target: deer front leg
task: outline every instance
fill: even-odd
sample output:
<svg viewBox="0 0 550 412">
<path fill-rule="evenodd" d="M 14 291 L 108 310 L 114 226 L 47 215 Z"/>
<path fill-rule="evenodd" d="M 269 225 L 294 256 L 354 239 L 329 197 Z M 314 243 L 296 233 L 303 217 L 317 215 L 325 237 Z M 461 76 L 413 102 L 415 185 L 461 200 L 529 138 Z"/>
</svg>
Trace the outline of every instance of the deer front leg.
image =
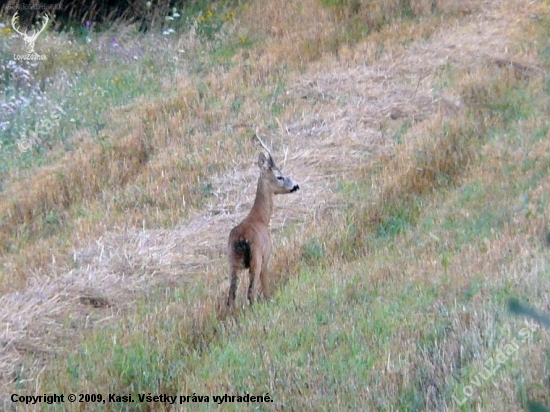
<svg viewBox="0 0 550 412">
<path fill-rule="evenodd" d="M 252 307 L 255 298 L 254 287 L 255 281 L 259 276 L 261 271 L 262 263 L 261 258 L 253 258 L 251 262 L 249 274 L 250 280 L 248 291 L 248 297 L 249 303 Z"/>
</svg>

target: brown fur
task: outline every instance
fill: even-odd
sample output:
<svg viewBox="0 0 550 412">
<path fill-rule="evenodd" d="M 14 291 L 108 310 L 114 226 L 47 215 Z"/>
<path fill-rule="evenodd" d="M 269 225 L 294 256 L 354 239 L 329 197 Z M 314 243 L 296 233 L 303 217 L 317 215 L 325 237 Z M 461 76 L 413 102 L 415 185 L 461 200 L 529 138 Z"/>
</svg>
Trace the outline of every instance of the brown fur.
<svg viewBox="0 0 550 412">
<path fill-rule="evenodd" d="M 247 217 L 238 225 L 231 230 L 228 243 L 229 273 L 230 285 L 227 306 L 232 306 L 235 300 L 239 270 L 249 269 L 250 282 L 247 295 L 250 304 L 254 304 L 254 282 L 259 276 L 262 292 L 265 298 L 269 298 L 268 281 L 268 266 L 272 245 L 269 227 L 270 218 L 273 211 L 273 196 L 277 194 L 292 193 L 300 188 L 292 179 L 283 176 L 281 172 L 274 163 L 271 154 L 267 157 L 260 153 L 258 161 L 260 172 L 254 204 Z"/>
</svg>

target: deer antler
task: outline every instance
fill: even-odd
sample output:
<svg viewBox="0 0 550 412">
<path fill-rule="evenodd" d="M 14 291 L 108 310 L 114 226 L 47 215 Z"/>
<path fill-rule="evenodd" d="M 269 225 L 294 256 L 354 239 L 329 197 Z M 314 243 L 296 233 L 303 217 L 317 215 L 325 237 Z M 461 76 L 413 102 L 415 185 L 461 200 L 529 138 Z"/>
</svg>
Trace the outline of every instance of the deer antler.
<svg viewBox="0 0 550 412">
<path fill-rule="evenodd" d="M 255 136 L 261 145 L 268 153 L 270 157 L 272 157 L 271 153 L 267 146 L 264 143 L 259 136 L 259 130 L 257 127 L 255 134 Z"/>
<path fill-rule="evenodd" d="M 43 19 L 44 20 L 45 20 L 41 29 L 35 33 L 34 33 L 32 37 L 35 41 L 38 36 L 46 27 L 49 21 L 49 18 L 47 14 L 44 14 Z"/>
<path fill-rule="evenodd" d="M 15 31 L 21 35 L 26 37 L 26 33 L 21 33 L 23 32 L 19 31 L 18 26 L 17 28 L 19 18 L 18 16 L 18 12 L 17 12 L 13 15 L 12 20 L 12 26 L 14 30 Z"/>
<path fill-rule="evenodd" d="M 17 26 L 19 26 L 18 23 L 19 20 L 18 13 L 17 11 L 12 18 L 12 26 L 14 30 L 15 31 L 25 38 L 29 38 L 32 42 L 32 40 L 36 40 L 38 36 L 46 27 L 49 21 L 49 17 L 46 13 L 43 17 L 44 21 L 42 28 L 31 36 L 30 36 L 25 32 L 26 33 L 21 32 Z"/>
</svg>

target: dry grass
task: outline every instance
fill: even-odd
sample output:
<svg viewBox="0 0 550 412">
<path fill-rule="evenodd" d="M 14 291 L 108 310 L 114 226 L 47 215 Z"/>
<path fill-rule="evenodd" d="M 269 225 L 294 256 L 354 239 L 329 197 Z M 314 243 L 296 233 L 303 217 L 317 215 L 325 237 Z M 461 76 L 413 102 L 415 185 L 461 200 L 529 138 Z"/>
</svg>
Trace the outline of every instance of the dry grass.
<svg viewBox="0 0 550 412">
<path fill-rule="evenodd" d="M 184 75 L 168 79 L 164 82 L 162 100 L 140 99 L 107 115 L 103 115 L 101 121 L 112 125 L 101 131 L 100 143 L 86 130 L 78 131 L 73 140 L 78 146 L 76 150 L 61 157 L 53 166 L 27 172 L 24 179 L 18 177 L 6 182 L 0 201 L 1 227 L 0 253 L 6 254 L 3 276 L 0 282 L 6 290 L 25 282 L 30 268 L 47 268 L 52 259 L 68 268 L 71 264 L 66 258 L 67 247 L 91 235 L 99 236 L 109 227 L 143 225 L 174 225 L 180 217 L 201 204 L 205 194 L 195 188 L 208 184 L 204 165 L 209 165 L 209 170 L 226 168 L 223 153 L 241 154 L 244 147 L 249 156 L 251 146 L 243 143 L 243 138 L 261 122 L 257 115 L 266 111 L 261 102 L 248 95 L 259 85 L 266 90 L 276 89 L 282 75 L 281 68 L 288 64 L 293 68 L 295 56 L 304 54 L 301 46 L 292 51 L 296 44 L 293 30 L 281 30 L 290 35 L 277 42 L 285 54 L 284 60 L 269 42 L 260 48 L 244 51 L 234 57 L 234 67 L 214 67 L 196 82 L 190 81 L 187 67 L 183 66 Z M 336 27 L 329 11 L 314 5 L 310 8 L 299 8 L 300 13 L 290 23 L 297 27 L 324 28 L 330 31 Z M 265 27 L 261 19 L 277 20 L 276 13 L 295 15 L 293 3 L 266 9 L 263 13 L 255 13 L 256 2 L 244 9 L 243 21 L 255 14 L 260 24 L 249 29 L 254 33 L 259 33 L 259 27 Z M 178 40 L 175 49 L 187 51 L 190 58 L 200 59 L 199 50 L 204 47 L 193 35 Z M 124 47 L 125 54 L 145 55 L 160 47 L 160 40 L 153 37 L 147 49 L 139 51 L 131 38 Z M 53 55 L 62 52 L 63 43 L 53 39 L 49 49 Z M 324 22 L 312 20 L 306 10 L 315 11 L 326 17 Z M 231 108 L 238 98 L 247 101 L 236 114 Z M 121 43 L 128 38 L 128 32 L 122 29 L 114 35 Z M 284 102 L 270 101 L 270 106 L 289 104 L 289 97 L 279 98 Z M 99 39 L 101 54 L 105 48 L 106 39 Z M 80 48 L 75 47 L 74 54 L 86 53 Z M 289 133 L 298 119 L 293 117 Z M 83 209 L 90 218 L 81 219 Z M 60 243 L 59 239 L 68 237 L 72 240 Z M 237 137 L 226 140 L 227 132 Z M 322 45 L 315 45 L 315 50 L 323 50 Z M 371 146 L 372 137 L 365 143 Z M 375 85 L 376 78 L 368 81 Z M 254 70 L 249 69 L 254 61 Z"/>
<path fill-rule="evenodd" d="M 272 225 L 276 243 L 273 284 L 286 292 L 306 287 L 292 276 L 309 266 L 325 266 L 321 280 L 341 291 L 357 307 L 364 297 L 381 293 L 379 307 L 396 298 L 410 305 L 411 328 L 397 328 L 385 346 L 378 348 L 373 368 L 380 378 L 354 394 L 373 408 L 390 408 L 390 400 L 403 399 L 405 388 L 428 394 L 419 410 L 456 410 L 443 392 L 459 363 L 473 361 L 472 368 L 479 369 L 489 350 L 476 360 L 470 352 L 484 346 L 484 332 L 498 321 L 498 306 L 485 303 L 487 296 L 513 281 L 527 295 L 547 263 L 543 249 L 532 250 L 547 223 L 539 206 L 549 186 L 543 182 L 528 192 L 530 213 L 519 215 L 495 234 L 478 236 L 449 253 L 440 249 L 455 242 L 452 231 L 436 230 L 456 218 L 466 225 L 476 209 L 461 210 L 460 186 L 509 180 L 500 166 L 524 161 L 524 151 L 507 152 L 503 145 L 485 143 L 495 138 L 489 131 L 507 124 L 505 108 L 493 106 L 511 89 L 539 89 L 543 70 L 526 36 L 531 35 L 528 15 L 547 12 L 537 3 L 496 2 L 437 5 L 446 17 L 388 23 L 362 41 L 333 44 L 333 31 L 343 15 L 309 2 L 253 3 L 244 6 L 242 21 L 253 22 L 233 30 L 240 35 L 264 37 L 259 46 L 235 54 L 229 67 L 215 66 L 191 80 L 188 72 L 167 82 L 164 96 L 136 101 L 111 113 L 112 124 L 103 146 L 86 142 L 56 165 L 34 171 L 31 180 L 10 184 L 1 199 L 4 265 L 2 306 L 11 308 L 0 316 L 0 364 L 4 389 L 22 374 L 36 393 L 46 389 L 127 390 L 105 355 L 89 383 L 66 376 L 61 362 L 36 377 L 58 352 L 75 353 L 68 342 L 74 329 L 83 334 L 87 349 L 107 325 L 119 325 L 124 343 L 131 346 L 157 329 L 159 323 L 177 318 L 176 333 L 182 344 L 158 343 L 170 360 L 182 350 L 200 354 L 188 356 L 190 370 L 184 368 L 175 383 L 164 382 L 172 392 L 202 387 L 214 392 L 227 392 L 233 371 L 222 367 L 218 378 L 202 379 L 220 359 L 214 356 L 228 338 L 239 345 L 237 324 L 215 320 L 227 288 L 224 250 L 227 232 L 250 208 L 257 175 L 254 161 L 257 148 L 248 140 L 253 126 L 261 124 L 284 170 L 301 183 L 300 195 L 279 197 Z M 299 388 L 278 386 L 296 380 L 297 371 L 284 369 L 284 379 L 274 384 L 281 404 L 300 394 L 297 407 L 327 407 L 320 400 L 329 378 L 312 383 L 305 396 Z M 415 230 L 396 229 L 392 242 L 377 248 L 372 236 L 402 209 Z M 504 401 L 486 400 L 494 411 L 522 406 L 514 397 L 514 382 L 503 378 Z M 54 210 L 64 223 L 47 237 L 41 217 Z M 475 288 L 476 282 L 484 284 L 467 310 L 455 303 L 457 296 Z M 537 162 L 549 148 L 543 139 L 527 155 Z M 526 348 L 526 365 L 537 365 L 539 346 Z M 431 340 L 433 331 L 447 320 L 453 331 Z M 360 19 L 380 20 L 382 11 L 361 9 Z M 409 285 L 421 298 L 393 295 L 403 285 Z M 267 310 L 277 319 L 285 318 L 284 306 L 269 304 Z M 499 279 L 485 285 L 478 274 L 490 274 L 499 269 Z M 498 194 L 481 198 L 497 207 Z M 231 110 L 238 97 L 244 101 L 237 114 Z M 530 380 L 542 381 L 541 371 L 533 370 Z M 525 122 L 526 133 L 542 126 Z M 421 224 L 431 219 L 436 222 L 429 231 Z M 422 14 L 428 4 L 413 4 Z M 182 299 L 167 298 L 174 293 L 185 293 Z M 242 328 L 259 328 L 253 320 Z M 367 261 L 346 262 L 363 255 Z M 138 384 L 133 390 L 154 390 Z M 430 353 L 425 342 L 436 345 Z M 349 206 L 350 198 L 362 204 Z"/>
</svg>

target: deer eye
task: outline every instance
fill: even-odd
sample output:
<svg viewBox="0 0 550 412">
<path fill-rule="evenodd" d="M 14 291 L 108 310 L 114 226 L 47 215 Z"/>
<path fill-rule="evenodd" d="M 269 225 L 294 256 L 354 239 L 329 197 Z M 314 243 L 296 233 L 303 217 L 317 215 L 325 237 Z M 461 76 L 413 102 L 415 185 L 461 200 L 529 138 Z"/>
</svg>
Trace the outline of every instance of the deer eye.
<svg viewBox="0 0 550 412">
<path fill-rule="evenodd" d="M 280 176 L 277 176 L 277 180 L 282 181 L 284 180 L 284 177 Z"/>
</svg>

